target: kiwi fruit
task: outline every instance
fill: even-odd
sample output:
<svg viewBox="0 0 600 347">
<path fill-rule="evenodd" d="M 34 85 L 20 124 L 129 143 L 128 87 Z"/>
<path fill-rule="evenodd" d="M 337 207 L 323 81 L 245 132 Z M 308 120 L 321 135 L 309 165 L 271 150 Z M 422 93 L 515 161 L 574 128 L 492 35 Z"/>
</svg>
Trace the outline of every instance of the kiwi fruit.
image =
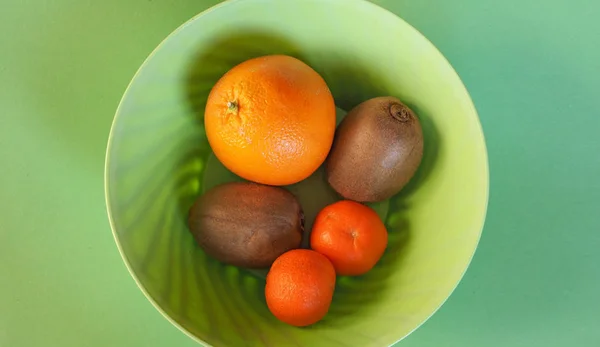
<svg viewBox="0 0 600 347">
<path fill-rule="evenodd" d="M 332 148 L 326 162 L 327 181 L 344 198 L 362 202 L 375 202 L 387 199 L 399 192 L 410 180 L 414 175 L 421 162 L 423 153 L 423 135 L 419 120 L 412 110 L 395 97 L 385 96 L 367 100 L 353 108 L 346 116 L 337 129 Z"/>
<path fill-rule="evenodd" d="M 269 267 L 277 257 L 289 250 L 300 247 L 304 225 L 304 216 L 301 206 L 293 194 L 282 188 L 247 182 L 233 182 L 219 185 L 212 188 L 196 200 L 189 212 L 188 225 L 195 240 L 208 255 L 226 264 L 253 269 Z"/>
</svg>

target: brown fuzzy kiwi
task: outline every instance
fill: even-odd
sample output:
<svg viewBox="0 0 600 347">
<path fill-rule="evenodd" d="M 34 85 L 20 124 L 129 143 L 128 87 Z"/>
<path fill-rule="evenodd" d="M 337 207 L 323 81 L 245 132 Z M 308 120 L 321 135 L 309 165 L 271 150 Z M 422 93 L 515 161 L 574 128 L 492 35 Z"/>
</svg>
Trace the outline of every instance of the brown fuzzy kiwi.
<svg viewBox="0 0 600 347">
<path fill-rule="evenodd" d="M 289 250 L 300 247 L 304 224 L 304 216 L 301 206 L 293 194 L 282 188 L 247 182 L 225 183 L 214 187 L 198 198 L 190 210 L 188 221 L 189 228 L 196 241 L 207 254 L 224 263 L 246 268 L 268 268 L 277 257 Z"/>
<path fill-rule="evenodd" d="M 412 110 L 396 98 L 387 96 L 374 98 L 361 103 L 350 111 L 337 129 L 333 145 L 326 163 L 327 178 L 330 185 L 344 198 L 362 202 L 373 202 L 385 200 L 399 192 L 414 175 L 421 162 L 423 153 L 423 136 L 420 122 Z"/>
</svg>

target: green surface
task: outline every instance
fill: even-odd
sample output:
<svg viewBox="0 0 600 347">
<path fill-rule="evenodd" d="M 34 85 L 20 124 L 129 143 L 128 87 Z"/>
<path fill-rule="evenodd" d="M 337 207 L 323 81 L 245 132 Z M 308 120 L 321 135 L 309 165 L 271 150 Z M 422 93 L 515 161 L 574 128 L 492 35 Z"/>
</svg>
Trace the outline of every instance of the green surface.
<svg viewBox="0 0 600 347">
<path fill-rule="evenodd" d="M 212 346 L 388 346 L 405 337 L 434 313 L 453 291 L 468 266 L 481 235 L 488 201 L 488 163 L 481 127 L 471 100 L 455 71 L 431 43 L 397 16 L 368 2 L 353 0 L 307 0 L 290 2 L 277 0 L 229 1 L 188 22 L 161 44 L 137 73 L 120 104 L 110 135 L 106 173 L 107 195 L 111 223 L 125 260 L 137 281 L 160 310 L 197 340 Z M 374 96 L 394 95 L 415 109 L 422 125 L 425 147 L 420 169 L 407 187 L 389 200 L 388 214 L 380 213 L 389 233 L 388 249 L 377 265 L 365 276 L 338 279 L 333 301 L 325 319 L 305 330 L 283 324 L 270 314 L 264 299 L 264 278 L 215 261 L 198 248 L 186 225 L 189 209 L 199 194 L 219 181 L 234 179 L 213 159 L 204 126 L 204 109 L 209 92 L 221 76 L 242 61 L 270 54 L 288 54 L 301 59 L 323 76 L 339 108 L 347 110 Z M 321 169 L 308 179 L 287 188 L 296 193 L 306 213 L 305 241 L 318 210 L 337 199 Z M 359 21 L 378 23 L 367 30 L 355 23 Z M 271 11 L 278 16 L 264 16 Z"/>
<path fill-rule="evenodd" d="M 403 0 L 378 0 L 424 33 L 445 54 L 463 79 L 478 109 L 486 137 L 490 159 L 491 191 L 487 222 L 477 254 L 463 281 L 445 305 L 424 325 L 398 345 L 404 347 L 419 346 L 535 346 L 599 346 L 598 322 L 600 282 L 600 181 L 599 105 L 596 97 L 600 89 L 599 2 L 592 0 L 559 1 Z M 0 346 L 197 346 L 153 309 L 130 277 L 115 247 L 104 209 L 103 171 L 105 146 L 112 118 L 125 87 L 143 60 L 164 37 L 186 20 L 217 1 L 182 0 L 78 1 L 65 0 L 3 1 L 0 12 L 0 157 L 3 161 L 0 176 L 1 207 L 0 222 Z"/>
</svg>

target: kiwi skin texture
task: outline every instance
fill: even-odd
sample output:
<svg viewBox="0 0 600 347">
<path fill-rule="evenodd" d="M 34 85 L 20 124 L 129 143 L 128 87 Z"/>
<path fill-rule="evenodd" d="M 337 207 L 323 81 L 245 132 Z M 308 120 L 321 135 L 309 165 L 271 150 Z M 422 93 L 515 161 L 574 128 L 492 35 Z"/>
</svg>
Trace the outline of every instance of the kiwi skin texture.
<svg viewBox="0 0 600 347">
<path fill-rule="evenodd" d="M 210 189 L 197 199 L 189 211 L 188 226 L 197 243 L 207 254 L 221 262 L 231 265 L 252 269 L 268 268 L 278 256 L 292 249 L 300 248 L 304 224 L 304 216 L 301 206 L 295 196 L 283 188 L 248 182 L 236 182 L 223 184 Z"/>
<path fill-rule="evenodd" d="M 395 97 L 385 96 L 367 100 L 352 109 L 338 126 L 332 148 L 326 162 L 327 181 L 342 197 L 360 202 L 375 202 L 385 200 L 398 193 L 412 178 L 420 165 L 423 154 L 423 137 L 421 125 L 418 118 L 412 110 Z"/>
</svg>

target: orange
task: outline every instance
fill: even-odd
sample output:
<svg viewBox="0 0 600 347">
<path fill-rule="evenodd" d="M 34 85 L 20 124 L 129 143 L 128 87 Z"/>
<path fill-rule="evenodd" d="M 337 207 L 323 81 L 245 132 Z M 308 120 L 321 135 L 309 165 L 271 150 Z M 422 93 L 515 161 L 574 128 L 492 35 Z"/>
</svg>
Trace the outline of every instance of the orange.
<svg viewBox="0 0 600 347">
<path fill-rule="evenodd" d="M 278 257 L 272 265 L 266 279 L 265 295 L 268 307 L 274 316 L 283 322 L 295 326 L 307 326 L 315 323 L 322 319 L 328 312 L 333 296 L 336 279 L 335 269 L 329 260 L 324 256 L 314 251 L 305 249 L 296 249 L 287 252 Z"/>
<path fill-rule="evenodd" d="M 259 183 L 271 185 L 287 185 L 296 183 L 308 177 L 324 162 L 332 145 L 336 124 L 336 111 L 333 97 L 324 79 L 314 70 L 303 62 L 293 57 L 282 55 L 271 55 L 248 60 L 234 67 L 222 76 L 212 89 L 208 97 L 205 113 L 205 126 L 207 138 L 214 153 L 224 166 L 242 178 Z"/>
<path fill-rule="evenodd" d="M 350 276 L 361 275 L 372 269 L 382 256 L 387 246 L 388 236 L 385 226 L 375 211 L 367 206 L 351 200 L 343 200 L 327 206 L 319 212 L 313 225 L 310 242 L 312 249 L 328 257 L 334 266 L 338 275 L 346 275 Z"/>
</svg>

